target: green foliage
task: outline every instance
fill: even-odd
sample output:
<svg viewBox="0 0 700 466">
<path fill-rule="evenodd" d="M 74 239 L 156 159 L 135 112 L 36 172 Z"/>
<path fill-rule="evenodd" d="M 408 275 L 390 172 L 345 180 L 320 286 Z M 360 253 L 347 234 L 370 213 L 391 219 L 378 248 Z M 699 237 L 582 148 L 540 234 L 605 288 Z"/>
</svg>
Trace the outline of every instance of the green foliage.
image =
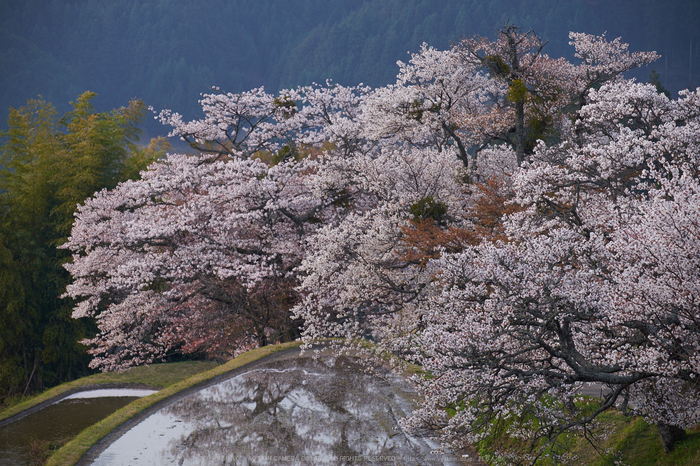
<svg viewBox="0 0 700 466">
<path fill-rule="evenodd" d="M 163 292 L 168 290 L 169 286 L 168 282 L 164 278 L 160 277 L 156 277 L 153 281 L 144 288 L 145 290 L 150 291 Z"/>
<path fill-rule="evenodd" d="M 507 92 L 506 97 L 509 101 L 515 103 L 524 102 L 527 96 L 528 91 L 526 86 L 523 80 L 518 78 L 518 79 L 513 80 Z"/>
<path fill-rule="evenodd" d="M 297 112 L 298 108 L 296 103 L 287 96 L 280 97 L 274 97 L 273 104 L 281 114 L 284 119 L 288 119 L 294 116 Z"/>
<path fill-rule="evenodd" d="M 527 132 L 525 140 L 525 149 L 528 153 L 533 151 L 536 145 L 538 140 L 546 140 L 554 136 L 552 129 L 552 119 L 550 115 L 534 115 L 526 120 L 526 126 Z"/>
<path fill-rule="evenodd" d="M 287 160 L 291 160 L 292 159 L 297 160 L 300 158 L 300 154 L 298 150 L 294 146 L 290 145 L 285 145 L 273 156 L 272 161 L 272 165 L 275 165 Z"/>
<path fill-rule="evenodd" d="M 447 205 L 441 201 L 437 201 L 431 196 L 426 196 L 410 206 L 409 211 L 414 218 L 414 220 L 422 220 L 433 219 L 436 223 L 440 224 L 444 222 L 447 211 Z"/>
<path fill-rule="evenodd" d="M 649 75 L 649 83 L 655 86 L 659 94 L 663 94 L 670 98 L 672 93 L 662 85 L 660 80 L 660 76 L 656 70 L 652 69 Z"/>
<path fill-rule="evenodd" d="M 163 137 L 152 138 L 148 146 L 140 146 L 132 145 L 130 155 L 122 164 L 120 175 L 121 179 L 138 179 L 140 175 L 138 173 L 156 161 L 164 157 L 171 148 L 169 141 Z"/>
<path fill-rule="evenodd" d="M 118 182 L 133 176 L 166 149 L 162 141 L 154 141 L 149 149 L 136 146 L 139 133 L 138 125 L 146 112 L 142 101 L 132 101 L 129 106 L 106 113 L 95 113 L 91 102 L 95 94 L 87 91 L 72 103 L 72 110 L 58 120 L 53 106 L 40 98 L 29 100 L 24 108 L 10 109 L 7 132 L 0 133 L 3 143 L 0 147 L 0 376 L 0 398 L 34 391 L 86 373 L 88 360 L 83 346 L 77 342 L 91 333 L 94 325 L 89 321 L 71 319 L 72 303 L 58 298 L 64 293 L 69 277 L 62 264 L 70 258 L 66 252 L 57 248 L 69 235 L 77 205 L 97 190 L 114 187 Z"/>
<path fill-rule="evenodd" d="M 509 75 L 511 71 L 510 67 L 503 59 L 500 55 L 487 55 L 482 58 L 484 65 L 489 71 L 493 76 L 503 78 Z"/>
<path fill-rule="evenodd" d="M 656 425 L 647 423 L 641 417 L 627 417 L 616 411 L 610 411 L 602 417 L 596 430 L 601 441 L 599 445 L 601 452 L 594 451 L 588 442 L 579 437 L 572 447 L 572 452 L 579 460 L 579 464 L 590 464 L 594 466 L 612 466 L 618 464 L 623 464 L 631 466 L 692 466 L 700 464 L 700 433 L 697 428 L 689 431 L 687 437 L 675 444 L 673 451 L 667 455 L 664 451 Z"/>
<path fill-rule="evenodd" d="M 424 111 L 423 106 L 424 102 L 421 100 L 414 100 L 410 105 L 407 111 L 408 117 L 412 119 L 421 123 Z"/>
<path fill-rule="evenodd" d="M 542 455 L 535 464 L 545 466 L 563 464 L 581 464 L 596 466 L 611 466 L 622 464 L 633 466 L 669 465 L 688 466 L 700 464 L 700 427 L 690 430 L 686 438 L 678 442 L 672 452 L 668 456 L 664 451 L 656 426 L 648 423 L 639 417 L 626 416 L 612 408 L 597 417 L 596 422 L 589 431 L 587 439 L 580 433 L 567 433 L 560 436 L 555 444 L 546 445 L 542 439 L 534 443 L 510 436 L 508 432 L 513 429 L 526 433 L 532 439 L 540 426 L 535 418 L 529 416 L 525 408 L 521 416 L 491 420 L 488 426 L 488 436 L 476 444 L 477 449 L 482 458 L 492 464 L 504 464 L 498 461 L 503 453 L 531 451 L 533 447 L 545 447 Z M 580 415 L 585 416 L 598 407 L 598 401 L 590 398 L 581 398 L 575 403 Z"/>
</svg>

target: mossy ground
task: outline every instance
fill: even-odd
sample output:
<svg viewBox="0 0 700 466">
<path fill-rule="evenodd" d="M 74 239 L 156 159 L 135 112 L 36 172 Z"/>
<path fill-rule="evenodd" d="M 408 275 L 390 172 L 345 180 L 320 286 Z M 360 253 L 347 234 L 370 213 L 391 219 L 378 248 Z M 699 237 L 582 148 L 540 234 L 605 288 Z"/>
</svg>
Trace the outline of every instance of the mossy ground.
<svg viewBox="0 0 700 466">
<path fill-rule="evenodd" d="M 563 463 L 544 458 L 536 464 L 544 466 L 564 464 L 599 466 L 700 466 L 700 426 L 689 430 L 686 438 L 675 445 L 674 451 L 668 455 L 664 452 L 660 437 L 655 425 L 649 424 L 639 417 L 627 416 L 616 410 L 612 410 L 599 415 L 598 424 L 593 431 L 594 437 L 592 442 L 579 435 L 571 434 L 558 439 L 567 452 L 563 457 Z M 483 458 L 490 458 L 494 450 L 507 451 L 521 450 L 528 447 L 525 443 L 505 436 L 482 442 L 477 448 Z"/>
<path fill-rule="evenodd" d="M 664 451 L 658 431 L 655 425 L 646 422 L 640 417 L 627 417 L 618 412 L 611 412 L 604 415 L 600 429 L 608 429 L 610 434 L 604 443 L 606 454 L 600 456 L 586 441 L 579 441 L 575 451 L 579 459 L 579 464 L 590 464 L 596 466 L 608 466 L 624 464 L 630 466 L 687 466 L 700 465 L 700 429 L 696 428 L 689 430 L 686 438 L 678 443 L 671 454 L 667 455 Z"/>
</svg>

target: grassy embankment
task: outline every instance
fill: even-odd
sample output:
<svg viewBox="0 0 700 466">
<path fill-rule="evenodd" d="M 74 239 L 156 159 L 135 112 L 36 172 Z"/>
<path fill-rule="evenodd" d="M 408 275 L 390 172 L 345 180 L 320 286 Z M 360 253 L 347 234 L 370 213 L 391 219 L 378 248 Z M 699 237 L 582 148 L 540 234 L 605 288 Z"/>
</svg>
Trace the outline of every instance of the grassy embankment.
<svg viewBox="0 0 700 466">
<path fill-rule="evenodd" d="M 135 367 L 123 373 L 101 373 L 81 378 L 52 388 L 36 396 L 17 398 L 7 403 L 0 411 L 0 421 L 52 399 L 63 394 L 83 388 L 128 384 L 146 385 L 155 388 L 164 388 L 199 373 L 215 368 L 219 364 L 214 362 L 191 361 L 166 364 L 156 364 L 148 366 Z M 70 438 L 52 441 L 34 440 L 30 445 L 32 464 L 43 465 L 50 455 L 58 450 L 64 444 L 68 442 Z"/>
<path fill-rule="evenodd" d="M 78 379 L 49 389 L 39 395 L 17 399 L 4 409 L 0 410 L 0 421 L 12 416 L 74 389 L 89 386 L 112 384 L 141 384 L 159 388 L 163 388 L 190 377 L 195 374 L 215 368 L 218 364 L 213 362 L 192 361 L 166 364 L 155 364 L 147 366 L 135 367 L 123 373 L 100 373 Z"/>
<path fill-rule="evenodd" d="M 599 423 L 594 431 L 596 447 L 580 435 L 570 434 L 560 439 L 562 445 L 569 453 L 565 456 L 570 464 L 597 466 L 700 466 L 700 425 L 688 430 L 688 434 L 685 439 L 676 444 L 674 451 L 669 455 L 665 454 L 656 425 L 650 425 L 641 418 L 634 416 L 624 416 L 619 410 L 611 410 L 600 415 L 598 419 Z M 494 449 L 503 450 L 523 450 L 524 443 L 504 436 L 495 440 L 481 442 L 477 449 L 483 458 L 489 458 Z M 547 466 L 561 464 L 550 460 L 542 460 L 538 465 Z"/>
</svg>

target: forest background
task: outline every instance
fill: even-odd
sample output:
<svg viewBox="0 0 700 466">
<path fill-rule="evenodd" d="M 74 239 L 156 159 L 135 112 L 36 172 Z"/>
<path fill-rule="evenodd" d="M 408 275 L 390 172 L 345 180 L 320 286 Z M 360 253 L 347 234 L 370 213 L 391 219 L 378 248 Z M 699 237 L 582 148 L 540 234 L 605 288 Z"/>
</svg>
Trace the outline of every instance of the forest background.
<svg viewBox="0 0 700 466">
<path fill-rule="evenodd" d="M 122 106 L 136 97 L 157 109 L 171 108 L 187 118 L 197 118 L 199 94 L 216 85 L 227 92 L 241 92 L 263 85 L 268 92 L 330 79 L 339 84 L 382 86 L 394 81 L 397 71 L 396 60 L 404 61 L 424 43 L 443 50 L 463 36 L 492 36 L 508 21 L 535 32 L 548 43 L 543 52 L 553 57 L 573 58 L 573 50 L 568 44 L 569 30 L 623 39 L 634 50 L 655 50 L 663 58 L 638 72 L 638 79 L 646 80 L 653 66 L 665 87 L 673 92 L 700 84 L 700 31 L 697 27 L 700 5 L 694 0 L 564 0 L 237 0 L 115 0 L 109 1 L 5 0 L 0 3 L 0 109 L 16 108 L 40 94 L 64 113 L 70 109 L 67 103 L 86 90 L 97 92 L 96 108 L 101 111 Z M 160 125 L 150 119 L 146 125 L 147 135 L 164 133 Z"/>
<path fill-rule="evenodd" d="M 215 85 L 228 92 L 239 92 L 263 85 L 268 92 L 330 79 L 344 85 L 364 84 L 376 87 L 395 81 L 397 60 L 408 60 L 408 52 L 416 52 L 423 42 L 442 50 L 463 36 L 482 35 L 491 37 L 508 21 L 535 32 L 549 42 L 543 51 L 551 56 L 573 58 L 567 32 L 577 31 L 623 38 L 635 50 L 656 50 L 663 58 L 637 72 L 637 79 L 647 82 L 653 66 L 662 85 L 673 93 L 700 85 L 700 5 L 697 1 L 625 0 L 538 1 L 474 0 L 344 0 L 340 1 L 292 0 L 86 1 L 4 0 L 0 6 L 0 109 L 18 108 L 40 95 L 44 98 L 31 104 L 25 113 L 13 111 L 0 128 L 12 130 L 3 139 L 0 246 L 0 396 L 29 393 L 88 373 L 88 357 L 77 341 L 91 332 L 91 324 L 70 319 L 71 304 L 58 299 L 70 277 L 60 264 L 68 257 L 54 247 L 64 241 L 73 218 L 71 207 L 102 187 L 111 187 L 162 152 L 164 146 L 140 147 L 136 146 L 137 124 L 149 138 L 167 132 L 147 114 L 141 101 L 157 109 L 172 108 L 188 119 L 198 117 L 198 96 Z M 19 164 L 29 148 L 61 155 L 24 172 L 8 162 L 10 157 Z"/>
</svg>

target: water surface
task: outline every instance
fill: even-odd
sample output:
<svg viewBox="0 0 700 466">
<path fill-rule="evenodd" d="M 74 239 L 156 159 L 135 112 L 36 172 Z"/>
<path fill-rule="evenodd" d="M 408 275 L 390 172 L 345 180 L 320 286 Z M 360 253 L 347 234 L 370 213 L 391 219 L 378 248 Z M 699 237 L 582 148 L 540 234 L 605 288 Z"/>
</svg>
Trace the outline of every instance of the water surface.
<svg viewBox="0 0 700 466">
<path fill-rule="evenodd" d="M 353 358 L 326 355 L 316 361 L 310 355 L 283 358 L 266 363 L 173 401 L 137 424 L 106 448 L 94 461 L 95 465 L 264 465 L 353 464 L 457 464 L 454 458 L 432 453 L 439 445 L 431 439 L 412 436 L 403 431 L 397 421 L 408 414 L 415 406 L 415 393 L 406 381 L 386 371 L 374 375 L 366 374 Z"/>
</svg>

